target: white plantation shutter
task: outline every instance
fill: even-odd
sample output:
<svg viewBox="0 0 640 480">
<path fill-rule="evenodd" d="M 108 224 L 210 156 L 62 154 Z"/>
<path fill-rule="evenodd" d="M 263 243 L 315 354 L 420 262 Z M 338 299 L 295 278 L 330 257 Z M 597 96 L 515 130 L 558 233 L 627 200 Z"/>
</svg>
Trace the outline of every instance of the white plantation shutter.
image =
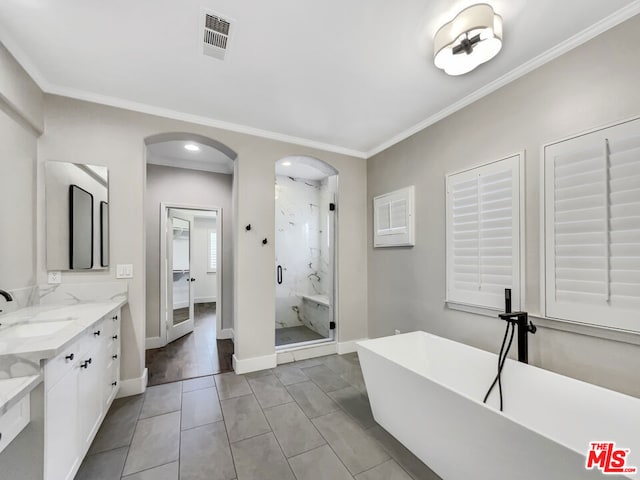
<svg viewBox="0 0 640 480">
<path fill-rule="evenodd" d="M 640 250 L 640 121 L 635 120 L 545 147 L 545 296 L 546 316 L 630 330 L 640 331 Z"/>
<path fill-rule="evenodd" d="M 414 195 L 414 187 L 412 186 L 373 198 L 374 199 L 374 247 L 405 246 L 414 245 L 414 217 L 413 213 Z"/>
<path fill-rule="evenodd" d="M 447 176 L 447 301 L 489 308 L 504 309 L 504 288 L 512 288 L 512 308 L 520 308 L 520 154 L 490 164 Z"/>
<path fill-rule="evenodd" d="M 217 268 L 217 234 L 215 230 L 209 230 L 208 256 L 208 272 L 215 272 Z"/>
</svg>

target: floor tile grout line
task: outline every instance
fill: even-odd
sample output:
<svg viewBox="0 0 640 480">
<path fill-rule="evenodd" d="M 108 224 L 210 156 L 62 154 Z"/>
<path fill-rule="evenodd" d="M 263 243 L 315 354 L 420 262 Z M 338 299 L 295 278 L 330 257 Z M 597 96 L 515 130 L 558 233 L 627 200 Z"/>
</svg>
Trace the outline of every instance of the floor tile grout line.
<svg viewBox="0 0 640 480">
<path fill-rule="evenodd" d="M 134 432 L 133 433 L 131 442 L 127 448 L 127 453 L 125 458 L 125 462 L 123 463 L 120 475 L 121 479 L 124 475 L 124 473 L 128 459 L 129 459 L 129 455 L 131 451 L 131 444 L 132 442 L 139 425 L 139 421 L 136 421 L 136 424 L 134 428 Z"/>
<path fill-rule="evenodd" d="M 312 421 L 304 412 L 300 406 L 295 400 L 284 404 L 278 405 L 271 407 L 267 407 L 270 409 L 293 403 L 299 408 L 301 412 L 310 423 L 311 425 L 324 441 L 326 445 L 327 444 L 326 440 L 319 431 Z M 274 434 L 274 436 L 278 442 L 280 444 L 272 424 L 265 413 L 264 409 L 262 409 L 265 417 L 271 429 Z M 281 446 L 281 449 L 286 459 L 291 458 L 286 455 Z M 305 453 L 319 447 L 314 447 L 310 449 L 305 452 L 301 452 L 300 454 Z M 297 456 L 297 454 L 290 457 Z"/>
<path fill-rule="evenodd" d="M 208 422 L 198 425 L 197 425 L 184 429 L 181 428 L 180 432 L 187 432 L 195 429 L 214 424 L 218 423 L 225 420 L 218 420 L 214 421 Z"/>
<path fill-rule="evenodd" d="M 130 440 L 127 446 L 127 452 L 120 474 L 121 479 L 124 475 L 124 470 L 126 466 L 129 456 L 131 449 L 131 445 L 135 436 L 135 433 L 138 428 L 139 420 L 140 415 L 146 399 L 146 395 L 143 393 L 142 401 L 136 417 L 134 429 Z M 110 406 L 110 409 L 113 404 Z M 83 461 L 84 463 L 84 458 Z"/>
<path fill-rule="evenodd" d="M 183 417 L 182 413 L 183 403 L 183 386 L 184 384 L 181 380 L 180 391 L 180 417 L 178 437 L 178 456 L 177 460 L 178 464 L 178 478 L 180 478 L 181 461 L 182 433 L 182 421 Z"/>
<path fill-rule="evenodd" d="M 147 468 L 144 469 L 137 472 L 132 473 L 126 476 L 122 476 L 120 480 L 126 480 L 126 478 L 130 476 L 137 475 L 144 472 L 169 465 L 173 463 L 177 463 L 177 459 L 173 461 L 167 462 L 159 465 Z"/>
<path fill-rule="evenodd" d="M 231 444 L 228 430 L 224 416 L 224 412 L 222 408 L 220 398 L 218 401 L 220 405 L 221 413 L 223 417 L 223 423 L 228 446 L 229 446 L 229 454 L 230 454 L 234 470 L 235 475 L 236 479 L 238 475 L 236 464 Z"/>
<path fill-rule="evenodd" d="M 273 433 L 273 432 L 269 426 L 269 431 L 260 433 L 255 435 L 252 435 L 248 437 L 244 438 L 231 442 L 230 441 L 230 445 L 232 445 L 237 444 L 246 440 L 252 439 L 260 436 L 265 435 L 269 433 Z"/>
<path fill-rule="evenodd" d="M 177 412 L 181 410 L 181 408 L 173 410 L 172 410 L 165 412 L 152 415 L 147 417 L 140 418 L 136 421 L 138 422 L 140 421 L 158 417 L 161 416 Z"/>
<path fill-rule="evenodd" d="M 340 456 L 336 451 L 331 445 L 329 442 L 319 429 L 318 430 L 320 434 L 336 457 L 345 468 L 348 473 L 353 477 L 355 477 L 355 476 L 346 465 Z M 329 415 L 336 412 L 332 412 L 327 414 L 325 415 Z"/>
<path fill-rule="evenodd" d="M 374 437 L 374 436 L 370 431 L 378 427 L 391 436 L 382 426 L 376 423 L 376 425 L 368 429 L 364 430 L 366 434 L 378 443 L 381 447 L 398 466 L 413 480 L 418 480 L 402 463 L 396 455 L 380 441 Z M 418 457 L 415 458 L 424 464 Z M 410 454 L 416 456 L 411 452 L 409 451 Z M 426 464 L 424 465 L 431 470 Z M 405 449 L 404 445 L 401 444 Z"/>
<path fill-rule="evenodd" d="M 288 461 L 288 459 L 284 451 L 280 442 L 275 434 L 272 427 L 268 421 L 268 419 L 267 418 L 267 423 L 268 423 L 271 429 L 271 433 L 277 444 L 290 471 L 295 479 L 297 480 L 298 478 L 292 468 Z M 263 410 L 263 414 L 264 416 L 264 412 Z M 266 419 L 266 414 L 265 417 Z"/>
</svg>

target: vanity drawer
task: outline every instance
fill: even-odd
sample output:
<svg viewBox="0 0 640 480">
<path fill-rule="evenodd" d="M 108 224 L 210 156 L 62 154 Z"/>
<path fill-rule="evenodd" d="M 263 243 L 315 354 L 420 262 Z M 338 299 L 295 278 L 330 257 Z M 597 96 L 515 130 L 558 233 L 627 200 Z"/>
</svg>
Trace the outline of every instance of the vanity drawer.
<svg viewBox="0 0 640 480">
<path fill-rule="evenodd" d="M 45 387 L 47 391 L 52 387 L 69 371 L 79 362 L 86 360 L 84 357 L 88 352 L 93 351 L 103 338 L 104 333 L 104 321 L 98 323 L 91 328 L 82 333 L 68 346 L 59 354 L 55 357 L 46 361 L 44 368 L 45 376 Z"/>
<path fill-rule="evenodd" d="M 46 361 L 44 368 L 45 387 L 47 391 L 56 384 L 59 380 L 63 378 L 65 374 L 71 370 L 75 364 L 79 361 L 83 344 L 85 342 L 86 333 L 83 333 L 82 335 L 68 346 L 59 354 L 57 356 Z"/>
<path fill-rule="evenodd" d="M 30 394 L 26 394 L 19 402 L 8 410 L 5 414 L 0 417 L 0 452 L 2 452 L 28 424 L 30 420 Z"/>
</svg>

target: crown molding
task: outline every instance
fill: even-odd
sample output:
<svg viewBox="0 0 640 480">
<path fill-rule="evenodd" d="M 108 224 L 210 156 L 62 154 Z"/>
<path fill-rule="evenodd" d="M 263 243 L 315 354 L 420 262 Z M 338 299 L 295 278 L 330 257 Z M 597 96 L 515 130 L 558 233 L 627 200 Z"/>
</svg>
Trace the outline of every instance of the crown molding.
<svg viewBox="0 0 640 480">
<path fill-rule="evenodd" d="M 407 129 L 402 131 L 376 147 L 366 152 L 307 139 L 187 113 L 123 99 L 56 85 L 49 82 L 21 48 L 6 35 L 0 35 L 0 40 L 41 89 L 45 93 L 52 94 L 138 112 L 239 133 L 364 159 L 370 158 L 460 110 L 588 41 L 640 13 L 640 0 L 633 2 L 516 68 L 451 105 Z"/>
<path fill-rule="evenodd" d="M 49 88 L 44 92 L 46 93 L 128 110 L 162 117 L 239 133 L 316 149 L 364 159 L 368 158 L 365 152 L 303 138 L 242 125 L 197 115 L 191 114 L 114 97 L 107 96 L 75 89 L 49 84 Z"/>
<path fill-rule="evenodd" d="M 370 158 L 458 111 L 538 68 L 623 22 L 640 13 L 640 0 L 637 0 L 601 20 L 511 71 L 458 101 L 424 120 L 401 132 L 366 153 L 366 158 Z"/>
<path fill-rule="evenodd" d="M 313 140 L 228 122 L 208 117 L 173 110 L 142 103 L 62 86 L 51 83 L 42 73 L 20 47 L 10 38 L 5 34 L 0 36 L 0 42 L 6 47 L 16 60 L 44 93 L 66 97 L 89 102 L 162 117 L 239 133 L 316 149 L 329 152 L 365 159 L 367 158 L 365 152 Z"/>
</svg>

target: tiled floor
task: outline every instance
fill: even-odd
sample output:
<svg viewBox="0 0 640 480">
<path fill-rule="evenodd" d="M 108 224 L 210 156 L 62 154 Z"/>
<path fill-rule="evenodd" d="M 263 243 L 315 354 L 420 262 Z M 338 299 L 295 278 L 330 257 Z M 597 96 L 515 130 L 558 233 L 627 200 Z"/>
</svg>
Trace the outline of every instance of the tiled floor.
<svg viewBox="0 0 640 480">
<path fill-rule="evenodd" d="M 303 326 L 276 328 L 275 333 L 276 338 L 275 341 L 276 346 L 288 345 L 290 344 L 323 339 L 324 337 L 306 326 Z"/>
<path fill-rule="evenodd" d="M 149 374 L 149 385 L 152 386 L 185 379 L 231 371 L 232 365 L 233 344 L 231 340 L 216 340 L 216 303 L 207 303 L 203 304 L 195 304 L 195 327 L 193 332 L 172 342 L 163 348 L 146 350 L 146 364 Z"/>
<path fill-rule="evenodd" d="M 435 480 L 439 478 L 373 420 L 356 353 L 342 356 L 335 355 L 278 366 L 274 369 L 241 376 L 228 373 L 151 387 L 143 395 L 116 400 L 102 426 L 76 478 L 82 480 L 304 480 Z"/>
</svg>

